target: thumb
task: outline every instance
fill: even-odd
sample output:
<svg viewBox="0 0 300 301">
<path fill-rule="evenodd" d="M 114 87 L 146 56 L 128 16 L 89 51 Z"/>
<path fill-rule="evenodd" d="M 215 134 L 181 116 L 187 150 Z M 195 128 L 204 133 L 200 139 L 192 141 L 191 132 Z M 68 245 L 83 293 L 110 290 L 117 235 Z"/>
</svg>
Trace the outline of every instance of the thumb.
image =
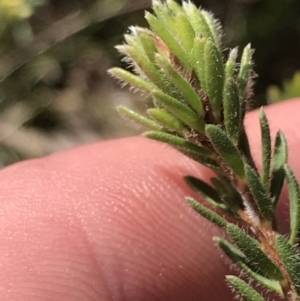
<svg viewBox="0 0 300 301">
<path fill-rule="evenodd" d="M 231 295 L 224 282 L 224 274 L 228 272 L 219 251 L 213 244 L 211 238 L 220 232 L 191 210 L 184 200 L 184 196 L 193 194 L 182 180 L 182 175 L 191 174 L 206 180 L 210 177 L 208 170 L 186 158 L 167 146 L 140 138 L 131 138 L 87 146 L 61 153 L 42 159 L 29 161 L 12 166 L 0 172 L 1 189 L 0 196 L 0 264 L 1 268 L 0 285 L 1 300 L 133 300 L 232 300 Z M 273 129 L 280 127 L 288 138 L 290 151 L 290 163 L 299 177 L 300 166 L 297 156 L 299 137 L 297 133 L 299 102 L 295 101 L 266 108 Z M 255 158 L 260 156 L 260 137 L 256 111 L 248 115 L 246 121 Z"/>
</svg>

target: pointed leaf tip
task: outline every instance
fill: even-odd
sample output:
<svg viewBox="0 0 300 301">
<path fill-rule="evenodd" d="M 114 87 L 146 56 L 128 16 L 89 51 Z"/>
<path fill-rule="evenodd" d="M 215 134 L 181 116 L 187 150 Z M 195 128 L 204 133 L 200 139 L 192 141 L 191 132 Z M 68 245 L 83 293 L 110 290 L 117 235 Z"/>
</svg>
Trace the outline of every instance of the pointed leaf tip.
<svg viewBox="0 0 300 301">
<path fill-rule="evenodd" d="M 143 126 L 144 126 L 149 129 L 153 130 L 158 131 L 162 130 L 162 126 L 150 119 L 145 117 L 134 111 L 127 108 L 127 107 L 121 105 L 117 107 L 117 109 L 121 115 L 122 115 L 126 118 L 130 119 Z"/>
<path fill-rule="evenodd" d="M 228 222 L 218 214 L 210 209 L 204 206 L 200 203 L 198 202 L 194 199 L 190 197 L 187 197 L 186 199 L 187 201 L 195 211 L 196 211 L 202 216 L 209 221 L 217 226 L 222 229 L 226 229 Z"/>
<path fill-rule="evenodd" d="M 243 298 L 244 301 L 266 301 L 259 293 L 248 284 L 244 281 L 237 277 L 235 276 L 229 275 L 225 277 L 227 278 L 226 279 L 229 284 L 238 295 Z"/>
<path fill-rule="evenodd" d="M 299 183 L 296 178 L 295 175 L 291 169 L 288 165 L 285 165 L 284 167 L 288 188 L 290 204 L 290 237 L 289 241 L 292 246 L 296 243 L 298 237 L 300 225 L 300 188 Z"/>
<path fill-rule="evenodd" d="M 211 152 L 207 149 L 201 146 L 195 144 L 185 139 L 172 134 L 167 133 L 158 131 L 151 131 L 144 134 L 148 138 L 168 144 L 192 159 L 214 170 L 218 170 L 218 165 L 215 160 L 211 158 Z"/>
</svg>

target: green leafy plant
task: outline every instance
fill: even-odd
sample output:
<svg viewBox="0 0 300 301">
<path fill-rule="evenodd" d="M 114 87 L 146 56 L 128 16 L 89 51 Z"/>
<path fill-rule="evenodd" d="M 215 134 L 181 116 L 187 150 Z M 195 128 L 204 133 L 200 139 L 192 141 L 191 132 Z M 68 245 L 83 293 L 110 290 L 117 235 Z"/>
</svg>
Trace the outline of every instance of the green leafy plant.
<svg viewBox="0 0 300 301">
<path fill-rule="evenodd" d="M 153 99 L 154 107 L 148 110 L 148 118 L 121 106 L 119 112 L 152 130 L 145 133 L 146 137 L 169 144 L 188 156 L 213 170 L 215 174 L 210 183 L 206 183 L 200 179 L 190 176 L 185 177 L 186 182 L 207 202 L 207 207 L 190 197 L 186 200 L 199 214 L 228 233 L 228 240 L 216 237 L 215 242 L 233 262 L 237 266 L 258 283 L 288 301 L 300 300 L 300 258 L 296 246 L 300 223 L 300 188 L 293 172 L 287 164 L 287 143 L 283 134 L 278 131 L 273 148 L 271 141 L 269 123 L 262 108 L 260 112 L 261 137 L 262 141 L 262 171 L 260 172 L 254 162 L 243 121 L 246 113 L 247 102 L 251 99 L 253 78 L 252 63 L 252 50 L 249 44 L 244 48 L 239 61 L 237 47 L 227 52 L 222 47 L 221 39 L 222 34 L 220 25 L 209 12 L 199 9 L 190 2 L 183 2 L 181 6 L 172 0 L 164 2 L 153 1 L 153 13 L 146 12 L 145 17 L 151 28 L 130 27 L 130 33 L 125 35 L 125 44 L 116 47 L 133 69 L 134 73 L 118 68 L 109 69 L 110 74 Z M 287 181 L 290 200 L 290 233 L 288 237 L 284 236 L 279 232 L 275 212 L 284 181 Z M 242 299 L 252 301 L 265 300 L 263 296 L 245 281 L 231 275 L 226 277 L 227 282 Z M 229 222 L 227 218 L 238 223 Z"/>
</svg>

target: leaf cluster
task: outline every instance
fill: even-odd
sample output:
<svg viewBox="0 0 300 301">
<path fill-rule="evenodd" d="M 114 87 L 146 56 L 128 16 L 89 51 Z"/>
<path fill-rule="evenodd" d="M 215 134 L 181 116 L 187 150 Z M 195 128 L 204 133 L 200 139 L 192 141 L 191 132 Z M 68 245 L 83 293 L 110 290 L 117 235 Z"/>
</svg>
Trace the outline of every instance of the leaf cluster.
<svg viewBox="0 0 300 301">
<path fill-rule="evenodd" d="M 153 13 L 146 12 L 145 17 L 151 28 L 130 27 L 130 33 L 125 35 L 125 44 L 116 47 L 135 71 L 134 73 L 118 68 L 110 69 L 110 74 L 137 90 L 141 91 L 153 99 L 154 108 L 147 110 L 148 116 L 143 116 L 124 107 L 119 107 L 119 112 L 151 130 L 144 134 L 149 138 L 166 143 L 193 159 L 213 170 L 215 174 L 210 184 L 190 176 L 185 177 L 186 182 L 207 202 L 208 207 L 191 198 L 187 198 L 187 202 L 202 216 L 228 233 L 228 240 L 221 238 L 215 238 L 215 242 L 236 265 L 258 283 L 288 300 L 300 300 L 300 261 L 296 246 L 300 224 L 300 188 L 293 172 L 287 164 L 288 155 L 286 139 L 281 132 L 277 133 L 274 145 L 272 145 L 269 124 L 262 108 L 260 112 L 260 120 L 262 147 L 262 172 L 259 171 L 252 157 L 244 122 L 247 104 L 252 95 L 253 74 L 252 67 L 252 50 L 250 45 L 245 46 L 239 57 L 238 47 L 226 52 L 222 47 L 222 34 L 220 24 L 209 12 L 199 9 L 191 2 L 183 2 L 181 6 L 172 0 L 163 3 L 159 1 L 153 1 Z M 290 234 L 287 238 L 280 234 L 275 215 L 284 180 L 287 181 L 290 199 Z M 234 291 L 245 300 L 265 300 L 257 291 L 246 282 L 234 276 L 228 276 L 227 281 Z M 227 216 L 236 221 L 239 226 L 227 221 Z"/>
</svg>

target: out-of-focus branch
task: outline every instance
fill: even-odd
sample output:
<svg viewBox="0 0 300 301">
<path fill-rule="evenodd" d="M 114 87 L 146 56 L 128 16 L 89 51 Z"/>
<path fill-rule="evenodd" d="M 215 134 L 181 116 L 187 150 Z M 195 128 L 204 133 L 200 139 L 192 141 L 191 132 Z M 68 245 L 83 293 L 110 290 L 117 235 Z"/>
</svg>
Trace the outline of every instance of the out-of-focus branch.
<svg viewBox="0 0 300 301">
<path fill-rule="evenodd" d="M 18 48 L 11 51 L 0 59 L 0 83 L 2 82 L 17 70 L 35 57 L 45 52 L 55 45 L 61 42 L 91 25 L 97 23 L 102 22 L 110 18 L 120 15 L 150 7 L 150 0 L 131 1 L 119 0 L 113 1 L 113 5 L 110 0 L 105 0 L 98 2 L 86 12 L 81 10 L 71 14 L 57 21 L 45 30 L 37 34 L 32 42 L 26 47 Z"/>
</svg>

